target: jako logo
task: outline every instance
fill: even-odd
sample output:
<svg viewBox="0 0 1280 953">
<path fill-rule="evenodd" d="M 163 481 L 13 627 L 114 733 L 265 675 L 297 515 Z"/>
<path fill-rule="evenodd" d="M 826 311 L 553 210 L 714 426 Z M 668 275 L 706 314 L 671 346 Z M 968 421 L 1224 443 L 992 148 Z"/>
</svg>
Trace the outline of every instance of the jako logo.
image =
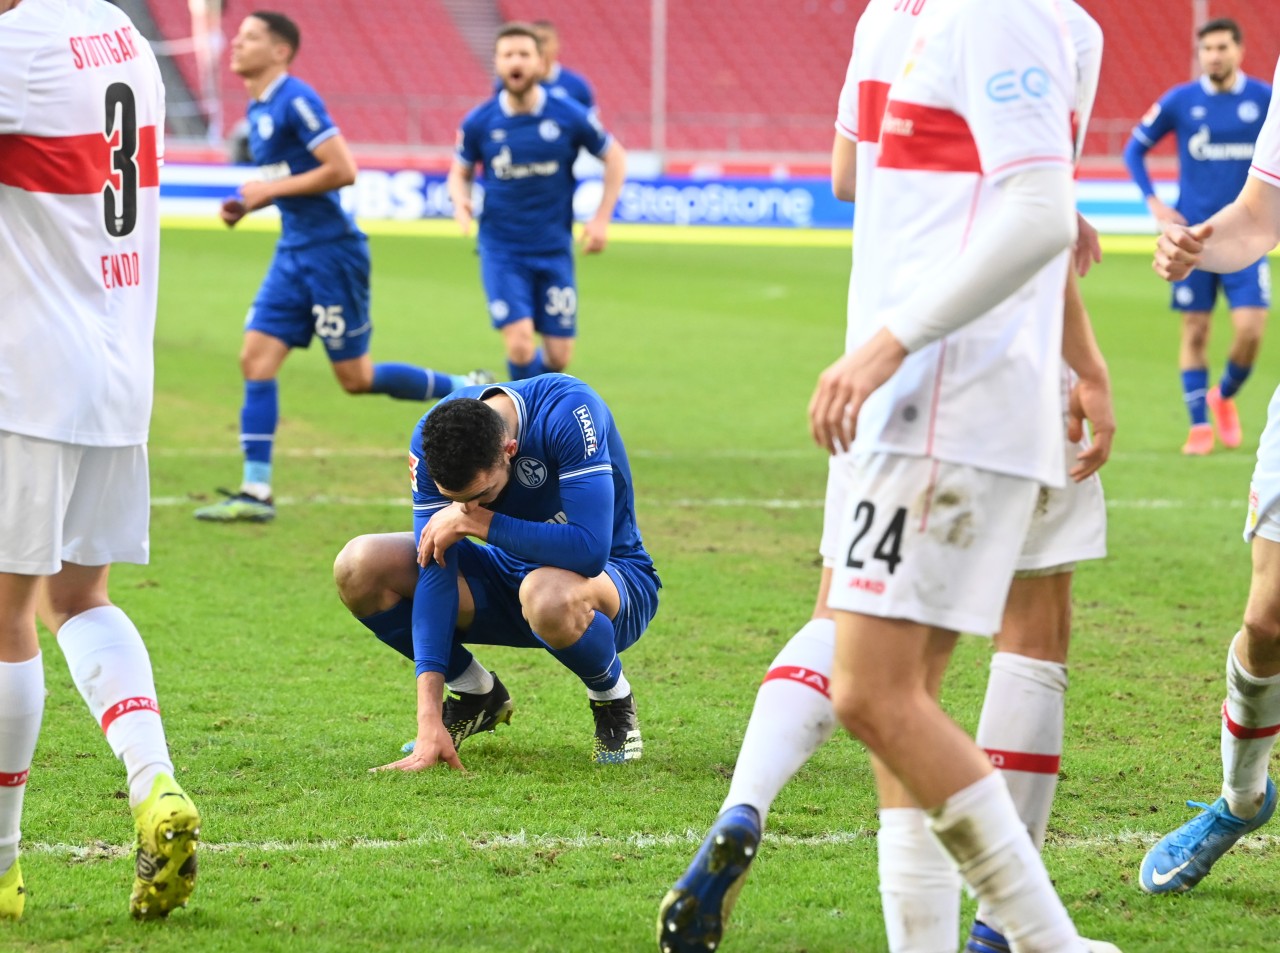
<svg viewBox="0 0 1280 953">
<path fill-rule="evenodd" d="M 582 405 L 572 411 L 580 426 L 584 440 L 585 456 L 589 457 L 597 451 L 598 445 L 596 429 L 589 409 L 586 405 Z"/>
<path fill-rule="evenodd" d="M 884 581 L 871 579 L 863 577 L 853 577 L 848 584 L 848 588 L 856 589 L 868 592 L 877 595 L 883 594 L 885 590 L 886 586 Z"/>
<path fill-rule="evenodd" d="M 1048 74 L 1040 67 L 1032 67 L 1019 74 L 1013 70 L 1007 70 L 996 73 L 987 81 L 986 90 L 988 97 L 993 101 L 999 103 L 1009 102 L 1025 98 L 1041 99 L 1048 93 L 1051 83 Z"/>
</svg>

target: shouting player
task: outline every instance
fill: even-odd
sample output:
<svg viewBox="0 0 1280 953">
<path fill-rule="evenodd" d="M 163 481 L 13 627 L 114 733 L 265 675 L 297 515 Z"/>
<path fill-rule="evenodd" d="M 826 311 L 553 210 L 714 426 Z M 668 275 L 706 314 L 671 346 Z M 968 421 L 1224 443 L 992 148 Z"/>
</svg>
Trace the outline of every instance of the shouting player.
<svg viewBox="0 0 1280 953">
<path fill-rule="evenodd" d="M 200 815 L 174 778 L 148 652 L 134 623 L 109 598 L 108 579 L 112 562 L 147 563 L 149 556 L 149 481 L 146 445 L 153 397 L 153 349 L 160 249 L 158 169 L 163 157 L 164 90 L 153 51 L 122 11 L 102 0 L 0 0 L 0 272 L 6 307 L 0 351 L 0 729 L 0 918 L 19 918 L 26 895 L 18 855 L 22 803 L 44 707 L 45 687 L 35 617 L 55 634 L 77 688 L 127 772 L 128 798 L 136 825 L 136 876 L 128 907 L 134 917 L 154 920 L 185 904 L 195 887 Z"/>
<path fill-rule="evenodd" d="M 1221 796 L 1194 818 L 1162 839 L 1145 857 L 1140 870 L 1141 887 L 1152 894 L 1191 890 L 1234 843 L 1269 820 L 1276 808 L 1276 787 L 1267 775 L 1270 756 L 1280 730 L 1280 390 L 1272 396 L 1252 478 L 1244 536 L 1252 545 L 1252 578 L 1241 627 L 1228 648 L 1226 664 L 1226 697 L 1221 710 L 1221 748 L 1223 769 Z M 1154 269 L 1168 281 L 1181 281 L 1195 269 L 1229 275 L 1280 245 L 1280 93 L 1274 92 L 1250 173 L 1237 199 L 1193 229 L 1177 223 L 1167 225 L 1158 243 Z M 1280 66 L 1278 62 L 1274 89 L 1280 90 Z"/>
<path fill-rule="evenodd" d="M 483 166 L 484 206 L 478 233 L 481 276 L 492 324 L 503 336 L 510 378 L 518 380 L 566 368 L 571 360 L 577 325 L 578 296 L 574 270 L 573 237 L 575 179 L 572 168 L 580 147 L 604 160 L 603 191 L 600 206 L 583 228 L 582 249 L 585 254 L 602 253 L 607 243 L 607 228 L 625 178 L 626 152 L 583 107 L 568 97 L 552 97 L 539 82 L 543 70 L 541 45 L 534 27 L 516 23 L 502 27 L 495 44 L 495 67 L 504 89 L 466 116 L 459 131 L 457 153 L 447 181 L 455 218 L 465 235 L 473 222 L 471 188 L 477 163 Z M 535 344 L 535 333 L 541 336 L 541 348 Z"/>
<path fill-rule="evenodd" d="M 493 377 L 478 371 L 462 377 L 402 363 L 373 363 L 368 353 L 372 331 L 370 315 L 370 261 L 367 239 L 341 205 L 337 190 L 355 181 L 357 169 L 349 148 L 315 91 L 287 71 L 301 44 L 298 26 L 283 14 L 259 10 L 244 19 L 231 45 L 231 69 L 243 79 L 251 100 L 248 109 L 249 147 L 263 179 L 244 184 L 238 197 L 223 204 L 222 219 L 231 228 L 250 212 L 275 203 L 281 213 L 282 231 L 273 261 L 249 312 L 239 361 L 245 382 L 240 431 L 244 460 L 241 488 L 221 502 L 196 509 L 195 516 L 200 520 L 264 522 L 274 518 L 271 457 L 279 415 L 277 374 L 292 349 L 309 347 L 314 334 L 322 340 L 338 382 L 348 394 L 382 393 L 398 399 L 423 401 L 441 397 L 466 384 L 491 381 Z"/>
<path fill-rule="evenodd" d="M 592 758 L 599 763 L 623 763 L 641 757 L 642 743 L 634 699 L 618 655 L 641 636 L 657 609 L 660 582 L 638 532 L 629 460 L 610 410 L 593 390 L 574 378 L 556 374 L 503 385 L 467 388 L 442 401 L 422 418 L 410 444 L 415 532 L 358 537 L 346 545 L 334 565 L 339 594 L 351 612 L 382 641 L 416 662 L 419 732 L 408 757 L 385 767 L 413 771 L 442 762 L 460 768 L 456 749 L 466 737 L 509 720 L 513 704 L 503 684 L 464 645 L 493 644 L 544 649 L 584 682 L 595 724 Z"/>
<path fill-rule="evenodd" d="M 1158 224 L 1201 222 L 1233 200 L 1244 184 L 1270 94 L 1268 85 L 1245 75 L 1240 68 L 1244 53 L 1241 29 L 1232 19 L 1210 20 L 1197 31 L 1201 78 L 1170 89 L 1153 105 L 1135 129 L 1123 156 L 1133 178 L 1141 190 Z M 1265 256 L 1230 274 L 1195 271 L 1173 285 L 1172 306 L 1184 316 L 1179 356 L 1183 393 L 1192 426 L 1182 452 L 1189 455 L 1210 454 L 1214 445 L 1214 424 L 1225 447 L 1238 447 L 1243 437 L 1233 398 L 1248 377 L 1256 360 L 1270 301 L 1270 268 Z M 1172 209 L 1157 197 L 1145 167 L 1145 154 L 1170 132 L 1176 135 L 1179 155 L 1179 197 Z M 1209 389 L 1207 347 L 1212 315 L 1219 287 L 1230 304 L 1234 335 L 1223 374 L 1217 386 Z"/>
</svg>

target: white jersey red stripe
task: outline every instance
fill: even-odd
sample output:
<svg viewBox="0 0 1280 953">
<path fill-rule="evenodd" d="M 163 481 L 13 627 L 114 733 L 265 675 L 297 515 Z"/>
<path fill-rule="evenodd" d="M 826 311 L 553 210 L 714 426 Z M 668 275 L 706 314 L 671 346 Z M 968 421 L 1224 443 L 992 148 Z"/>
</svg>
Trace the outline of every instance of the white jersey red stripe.
<svg viewBox="0 0 1280 953">
<path fill-rule="evenodd" d="M 152 357 L 159 259 L 159 166 L 163 158 L 164 90 L 152 50 L 119 8 L 101 0 L 27 0 L 0 16 L 0 248 L 0 284 L 5 296 L 0 355 L 0 430 L 74 444 L 125 447 L 145 443 L 152 404 Z M 56 389 L 57 400 L 42 397 Z"/>
<path fill-rule="evenodd" d="M 959 255 L 975 223 L 998 201 L 1000 181 L 1017 171 L 1048 165 L 1072 166 L 1074 155 L 1071 116 L 1077 110 L 1077 57 L 1064 14 L 1056 0 L 929 0 L 916 18 L 902 15 L 917 4 L 872 1 L 864 20 L 879 6 L 877 21 L 902 49 L 903 35 L 893 17 L 915 22 L 905 41 L 906 55 L 897 65 L 885 109 L 872 181 L 863 190 L 867 168 L 859 153 L 854 305 L 849 342 L 852 347 L 871 336 L 917 287 Z M 1068 255 L 1061 254 L 1015 295 L 961 330 L 910 355 L 892 379 L 866 402 L 860 415 L 855 450 L 927 456 L 1060 486 L 1064 478 L 1060 394 L 1062 302 Z"/>
</svg>

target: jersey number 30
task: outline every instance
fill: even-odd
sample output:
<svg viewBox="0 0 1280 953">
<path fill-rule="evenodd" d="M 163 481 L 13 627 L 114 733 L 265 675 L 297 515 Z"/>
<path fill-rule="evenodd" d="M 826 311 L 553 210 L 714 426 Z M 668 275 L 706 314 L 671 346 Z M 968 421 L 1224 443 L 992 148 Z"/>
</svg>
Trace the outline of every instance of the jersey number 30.
<svg viewBox="0 0 1280 953">
<path fill-rule="evenodd" d="M 110 179 L 103 187 L 104 225 L 108 234 L 118 238 L 128 235 L 136 228 L 139 177 L 137 163 L 138 141 L 138 127 L 135 97 L 132 88 L 124 83 L 116 82 L 107 87 L 105 98 L 105 136 L 111 147 L 111 165 L 113 177 L 118 176 L 120 188 L 116 189 Z"/>
</svg>

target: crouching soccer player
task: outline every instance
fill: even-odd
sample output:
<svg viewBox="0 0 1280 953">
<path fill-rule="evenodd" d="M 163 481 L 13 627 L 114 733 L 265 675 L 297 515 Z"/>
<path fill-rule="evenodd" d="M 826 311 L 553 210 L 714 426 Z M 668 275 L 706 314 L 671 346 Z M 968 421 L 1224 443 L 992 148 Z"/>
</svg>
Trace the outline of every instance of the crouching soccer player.
<svg viewBox="0 0 1280 953">
<path fill-rule="evenodd" d="M 505 686 L 464 645 L 485 644 L 545 649 L 584 682 L 596 726 L 591 758 L 600 763 L 621 763 L 641 757 L 642 743 L 633 696 L 618 655 L 639 638 L 657 610 L 660 582 L 636 525 L 631 474 L 625 448 L 608 407 L 592 389 L 572 377 L 554 374 L 497 386 L 464 388 L 443 400 L 423 417 L 410 442 L 415 533 L 362 536 L 350 541 L 335 560 L 335 578 L 343 603 L 381 640 L 415 662 L 418 691 L 418 735 L 408 757 L 384 767 L 412 771 L 442 762 L 461 768 L 456 749 L 466 737 L 510 720 L 513 704 Z"/>
</svg>

